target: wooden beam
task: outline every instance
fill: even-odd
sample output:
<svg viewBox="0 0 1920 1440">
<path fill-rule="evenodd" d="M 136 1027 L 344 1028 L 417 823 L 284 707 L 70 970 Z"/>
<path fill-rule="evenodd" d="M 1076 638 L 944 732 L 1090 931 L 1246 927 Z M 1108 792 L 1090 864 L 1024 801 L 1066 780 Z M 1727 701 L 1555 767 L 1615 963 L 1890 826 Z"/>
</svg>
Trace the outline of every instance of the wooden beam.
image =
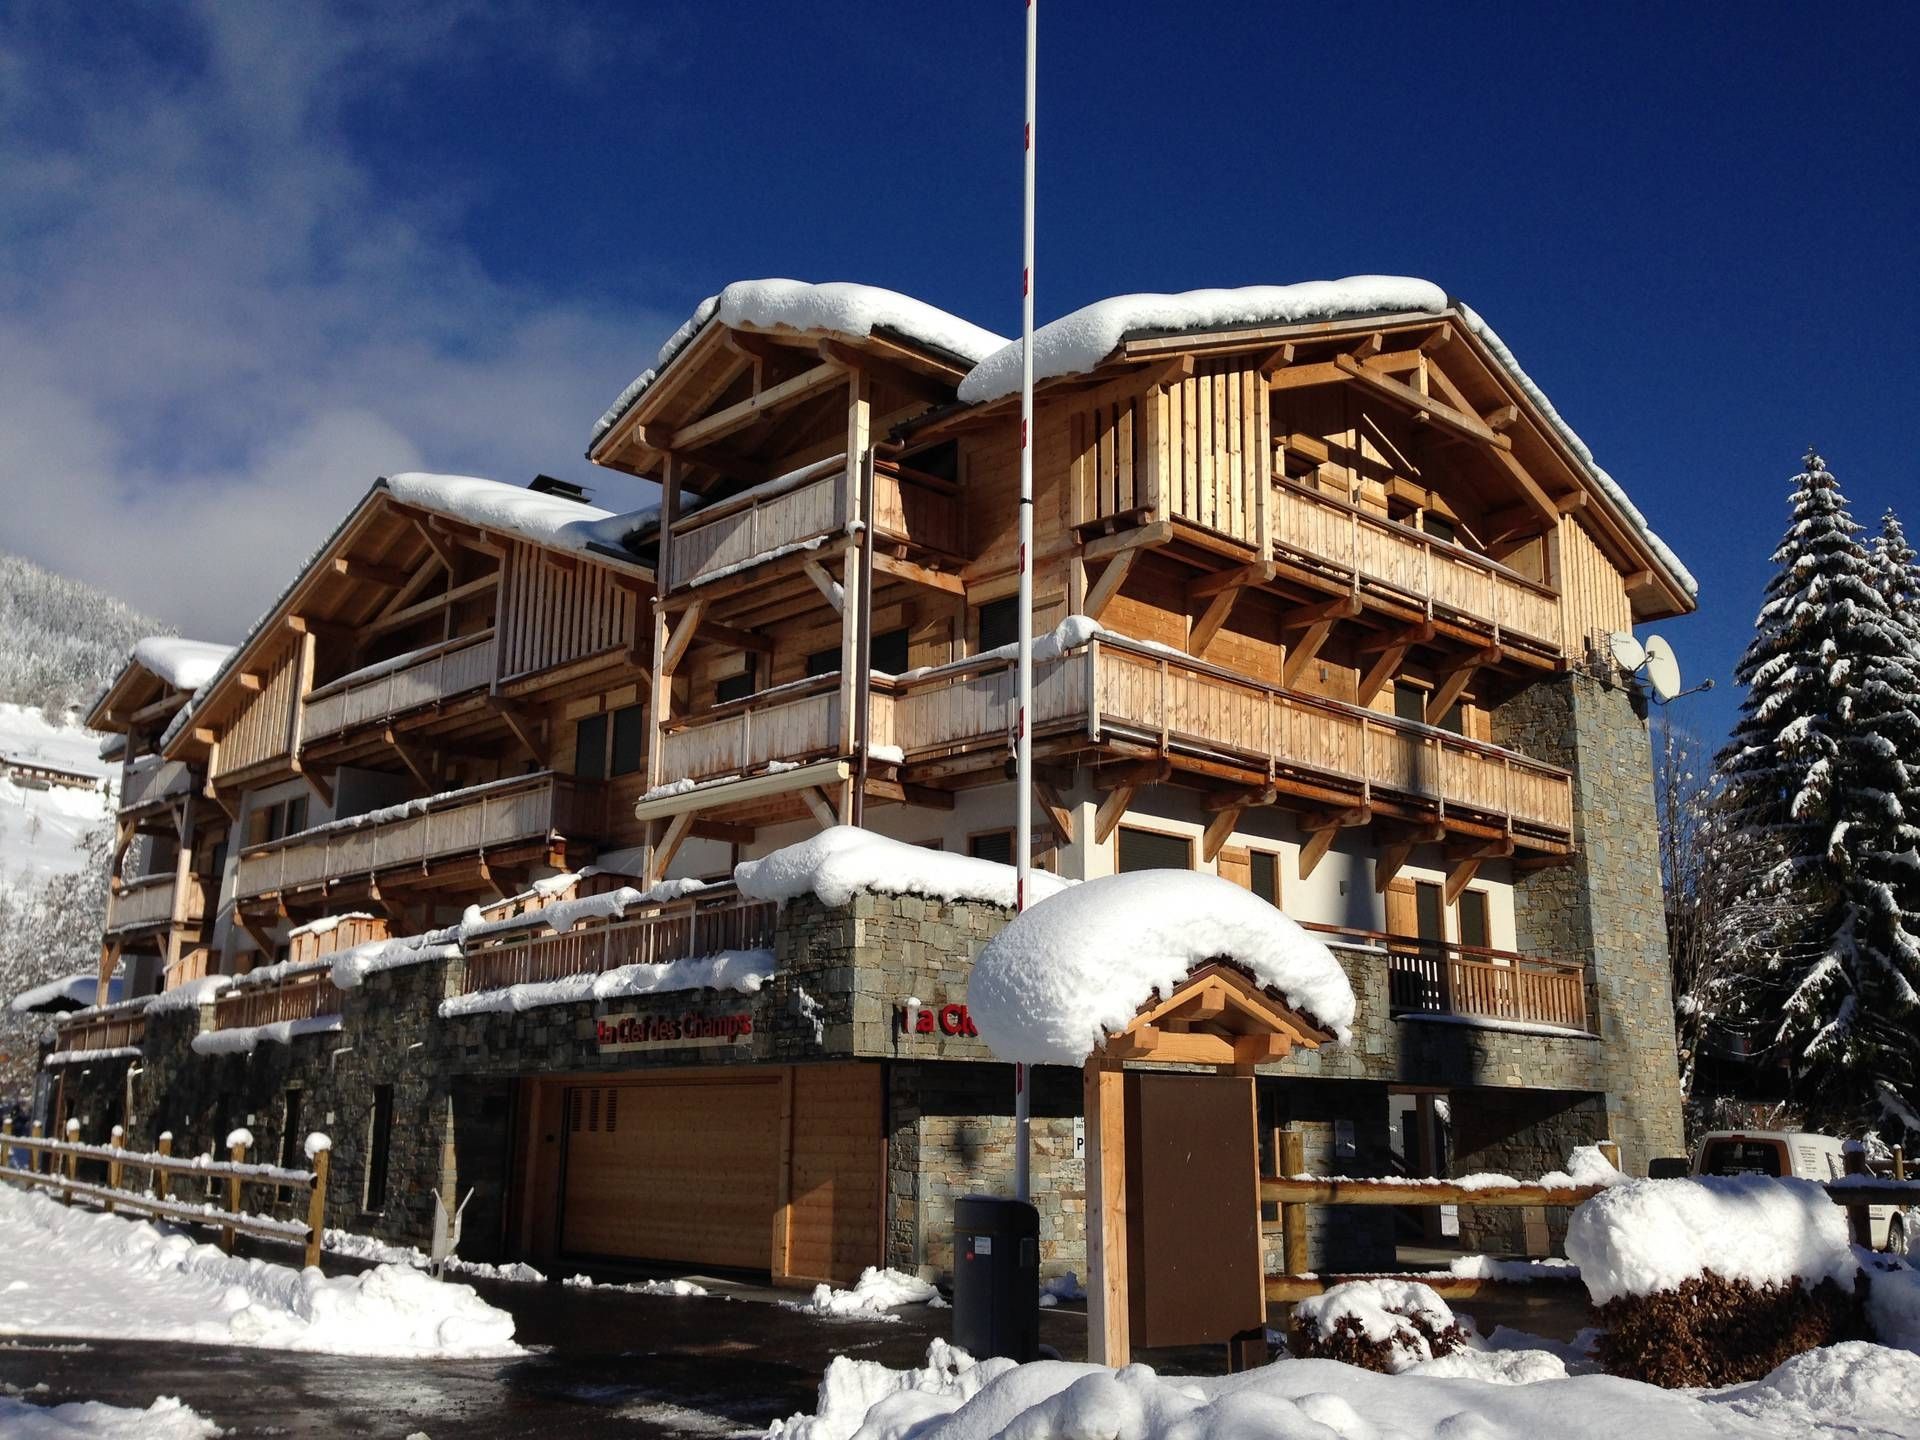
<svg viewBox="0 0 1920 1440">
<path fill-rule="evenodd" d="M 236 674 L 236 682 L 242 690 L 257 693 L 263 689 L 264 683 L 264 678 L 260 673 L 253 671 L 241 671 Z"/>
<path fill-rule="evenodd" d="M 1212 793 L 1205 796 L 1202 801 L 1203 808 L 1210 812 L 1217 812 L 1229 810 L 1239 811 L 1271 805 L 1277 800 L 1279 792 L 1277 786 L 1268 785 Z"/>
<path fill-rule="evenodd" d="M 1262 561 L 1206 575 L 1187 585 L 1185 591 L 1187 598 L 1191 602 L 1249 586 L 1256 586 L 1270 582 L 1276 574 L 1276 566 L 1270 561 Z"/>
<path fill-rule="evenodd" d="M 1301 817 L 1300 824 L 1310 837 L 1300 850 L 1299 873 L 1302 880 L 1308 879 L 1329 850 L 1339 830 L 1369 823 L 1372 813 L 1370 807 L 1361 806 L 1340 810 L 1313 812 Z"/>
<path fill-rule="evenodd" d="M 1053 784 L 1043 780 L 1034 780 L 1033 785 L 1034 798 L 1060 843 L 1067 846 L 1073 843 L 1073 811 L 1064 801 Z"/>
<path fill-rule="evenodd" d="M 1426 724 L 1437 725 L 1457 701 L 1479 667 L 1499 664 L 1505 654 L 1500 647 L 1494 646 L 1474 652 L 1462 660 L 1445 675 L 1428 698 L 1425 710 Z"/>
<path fill-rule="evenodd" d="M 296 767 L 301 776 L 325 805 L 331 807 L 334 802 L 334 790 L 332 785 L 304 764 L 300 764 Z"/>
<path fill-rule="evenodd" d="M 1190 630 L 1186 647 L 1189 653 L 1197 657 L 1203 657 L 1206 650 L 1224 626 L 1243 590 L 1240 586 L 1221 590 L 1212 597 L 1203 613 L 1193 624 Z"/>
<path fill-rule="evenodd" d="M 1202 838 L 1202 859 L 1210 863 L 1215 859 L 1236 827 L 1243 812 L 1239 807 L 1224 808 L 1215 814 L 1205 828 Z"/>
<path fill-rule="evenodd" d="M 705 598 L 696 598 L 682 612 L 667 642 L 660 664 L 662 677 L 670 677 L 690 646 L 707 608 Z"/>
<path fill-rule="evenodd" d="M 1171 522 L 1162 520 L 1087 541 L 1082 548 L 1082 560 L 1091 561 L 1138 548 L 1149 548 L 1167 543 L 1173 538 L 1173 526 Z"/>
<path fill-rule="evenodd" d="M 1152 758 L 1096 769 L 1093 773 L 1093 781 L 1100 789 L 1111 790 L 1124 786 L 1134 788 L 1161 783 L 1170 778 L 1173 770 L 1171 762 L 1163 758 Z"/>
<path fill-rule="evenodd" d="M 1384 845 L 1376 858 L 1375 887 L 1377 893 L 1385 894 L 1393 880 L 1404 866 L 1417 842 L 1413 837 L 1407 837 Z"/>
<path fill-rule="evenodd" d="M 1422 419 L 1435 423 L 1461 437 L 1473 440 L 1500 453 L 1510 452 L 1511 441 L 1489 429 L 1478 416 L 1442 402 L 1364 365 L 1345 354 L 1335 356 L 1334 363 L 1347 377 L 1360 381 L 1364 388 L 1407 409 Z"/>
<path fill-rule="evenodd" d="M 1138 549 L 1128 549 L 1118 553 L 1108 561 L 1097 579 L 1088 589 L 1081 606 L 1082 613 L 1097 621 L 1109 603 L 1119 591 L 1140 552 Z"/>
<path fill-rule="evenodd" d="M 1268 375 L 1269 390 L 1287 390 L 1323 386 L 1341 383 L 1348 378 L 1348 372 L 1333 362 L 1319 362 L 1289 366 L 1277 370 Z"/>
<path fill-rule="evenodd" d="M 952 386 L 942 384 L 936 379 L 866 352 L 842 340 L 827 337 L 818 342 L 817 351 L 825 359 L 849 369 L 863 369 L 878 383 L 905 393 L 914 399 L 933 405 L 945 403 L 952 398 Z"/>
<path fill-rule="evenodd" d="M 807 577 L 817 588 L 836 614 L 843 613 L 844 599 L 844 589 L 834 580 L 818 560 L 809 559 L 804 562 L 803 570 Z"/>
<path fill-rule="evenodd" d="M 413 579 L 413 573 L 403 569 L 354 560 L 344 557 L 334 557 L 329 568 L 336 575 L 385 589 L 400 590 Z"/>
<path fill-rule="evenodd" d="M 308 616 L 295 614 L 286 617 L 286 630 L 296 635 L 311 635 L 317 638 L 351 641 L 357 638 L 352 627 L 314 619 Z"/>
<path fill-rule="evenodd" d="M 1498 433 L 1503 433 L 1517 423 L 1521 415 L 1517 406 L 1509 404 L 1497 408 L 1483 417 L 1488 428 Z"/>
<path fill-rule="evenodd" d="M 520 706 L 512 702 L 489 696 L 488 705 L 497 712 L 515 738 L 533 760 L 544 769 L 551 768 L 549 758 L 545 748 L 539 741 Z"/>
<path fill-rule="evenodd" d="M 439 788 L 438 779 L 430 762 L 399 736 L 393 728 L 389 727 L 382 731 L 382 739 L 391 747 L 418 784 L 431 793 Z M 509 727 L 513 729 L 513 722 L 509 721 Z"/>
<path fill-rule="evenodd" d="M 1269 377 L 1291 365 L 1295 359 L 1296 348 L 1292 342 L 1284 342 L 1265 354 L 1256 364 L 1257 371 L 1263 377 Z"/>
<path fill-rule="evenodd" d="M 675 430 L 662 448 L 678 451 L 689 450 L 725 437 L 788 405 L 794 404 L 844 383 L 847 367 L 835 361 L 829 361 Z"/>
<path fill-rule="evenodd" d="M 818 787 L 810 786 L 800 790 L 800 796 L 818 824 L 824 829 L 832 828 L 840 823 L 839 817 L 825 792 Z"/>
<path fill-rule="evenodd" d="M 1398 672 L 1411 645 L 1411 641 L 1402 640 L 1384 647 L 1360 680 L 1356 692 L 1355 702 L 1362 708 L 1369 707 L 1376 696 L 1392 676 Z"/>
<path fill-rule="evenodd" d="M 1382 353 L 1385 347 L 1384 332 L 1374 331 L 1367 335 L 1348 353 L 1350 358 L 1358 362 L 1363 362 Z"/>
<path fill-rule="evenodd" d="M 1130 806 L 1137 788 L 1130 784 L 1123 784 L 1108 792 L 1097 808 L 1094 825 L 1094 843 L 1103 844 L 1110 838 Z"/>
<path fill-rule="evenodd" d="M 720 644 L 733 649 L 771 655 L 775 647 L 771 639 L 756 632 L 709 621 L 699 624 L 696 637 L 703 641 Z"/>
<path fill-rule="evenodd" d="M 1445 902 L 1450 905 L 1456 902 L 1460 895 L 1475 876 L 1482 862 L 1478 857 L 1468 857 L 1455 862 L 1449 869 L 1443 886 Z"/>
<path fill-rule="evenodd" d="M 1547 495 L 1525 468 L 1508 450 L 1495 448 L 1492 453 L 1520 489 L 1524 503 L 1532 507 L 1549 527 L 1557 524 L 1561 512 L 1556 501 Z"/>
<path fill-rule="evenodd" d="M 921 585 L 963 598 L 966 593 L 965 583 L 959 575 L 950 572 L 936 570 L 898 557 L 876 552 L 872 558 L 873 567 L 877 571 L 911 583 Z"/>
<path fill-rule="evenodd" d="M 656 884 L 663 878 L 685 840 L 691 832 L 696 812 L 686 811 L 672 817 L 667 823 L 661 841 L 654 849 L 649 867 L 652 883 Z"/>
</svg>

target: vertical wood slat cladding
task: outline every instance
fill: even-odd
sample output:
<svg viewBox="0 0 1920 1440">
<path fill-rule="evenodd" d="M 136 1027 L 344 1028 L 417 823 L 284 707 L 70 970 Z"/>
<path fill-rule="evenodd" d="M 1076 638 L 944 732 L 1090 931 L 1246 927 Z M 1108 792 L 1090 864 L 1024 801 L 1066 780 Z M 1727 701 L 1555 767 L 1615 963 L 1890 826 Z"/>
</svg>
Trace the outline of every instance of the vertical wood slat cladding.
<svg viewBox="0 0 1920 1440">
<path fill-rule="evenodd" d="M 728 509 L 723 501 L 712 516 L 696 513 L 676 528 L 672 537 L 669 588 L 679 588 L 705 576 L 780 548 L 827 536 L 843 527 L 837 512 L 845 477 L 837 470 L 809 483 Z"/>
<path fill-rule="evenodd" d="M 505 558 L 497 631 L 498 677 L 507 680 L 633 644 L 639 608 L 635 592 L 618 583 L 612 570 L 580 556 L 569 569 L 547 562 L 538 548 L 516 541 Z"/>
<path fill-rule="evenodd" d="M 765 1072 L 749 1079 L 722 1077 L 571 1087 L 566 1092 L 566 1182 L 560 1246 L 568 1254 L 610 1256 L 763 1270 L 769 1268 L 779 1165 L 779 1078 Z"/>
<path fill-rule="evenodd" d="M 288 754 L 296 676 L 297 646 L 275 659 L 260 690 L 252 693 L 222 733 L 216 766 L 211 777 L 216 782 L 222 777 Z"/>
<path fill-rule="evenodd" d="M 800 1065 L 793 1069 L 792 1137 L 787 1233 L 787 1279 L 849 1283 L 866 1267 L 880 1262 L 883 1217 L 882 1191 L 884 1163 L 882 1067 L 876 1064 Z"/>
<path fill-rule="evenodd" d="M 1583 654 L 1587 638 L 1594 633 L 1626 631 L 1632 627 L 1632 610 L 1622 577 L 1573 515 L 1560 518 L 1557 538 L 1558 566 L 1562 595 L 1563 641 L 1567 654 L 1577 657 Z"/>
</svg>

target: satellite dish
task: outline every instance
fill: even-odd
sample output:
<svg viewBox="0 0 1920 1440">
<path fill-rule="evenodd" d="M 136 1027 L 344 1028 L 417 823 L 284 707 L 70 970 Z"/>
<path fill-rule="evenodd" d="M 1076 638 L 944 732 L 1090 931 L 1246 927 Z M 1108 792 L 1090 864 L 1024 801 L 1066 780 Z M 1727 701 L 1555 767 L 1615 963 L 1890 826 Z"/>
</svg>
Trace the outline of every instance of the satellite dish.
<svg viewBox="0 0 1920 1440">
<path fill-rule="evenodd" d="M 1646 650 L 1630 632 L 1616 632 L 1609 637 L 1609 645 L 1613 658 L 1622 669 L 1630 674 L 1637 673 L 1647 658 Z"/>
<path fill-rule="evenodd" d="M 1650 636 L 1645 646 L 1647 677 L 1655 693 L 1661 701 L 1669 701 L 1679 693 L 1681 685 L 1680 671 L 1672 648 L 1661 636 Z"/>
</svg>

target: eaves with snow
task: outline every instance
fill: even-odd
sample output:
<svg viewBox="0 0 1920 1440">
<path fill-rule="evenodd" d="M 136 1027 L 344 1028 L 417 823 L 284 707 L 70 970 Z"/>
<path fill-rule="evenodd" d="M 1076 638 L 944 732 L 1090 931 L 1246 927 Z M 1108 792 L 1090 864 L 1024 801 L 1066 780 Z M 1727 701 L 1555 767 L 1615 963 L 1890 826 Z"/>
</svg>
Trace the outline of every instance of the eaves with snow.
<svg viewBox="0 0 1920 1440">
<path fill-rule="evenodd" d="M 1150 870 L 1098 878 L 1065 888 L 1017 916 L 982 949 L 973 966 L 966 1002 L 983 1040 L 998 1058 L 1015 1063 L 1081 1066 L 1108 1036 L 1122 1032 L 1151 1000 L 1169 997 L 1189 975 L 1211 962 L 1232 965 L 1342 1043 L 1348 1041 L 1356 1003 L 1347 975 L 1328 947 L 1263 899 L 1219 876 L 1190 871 Z"/>
</svg>

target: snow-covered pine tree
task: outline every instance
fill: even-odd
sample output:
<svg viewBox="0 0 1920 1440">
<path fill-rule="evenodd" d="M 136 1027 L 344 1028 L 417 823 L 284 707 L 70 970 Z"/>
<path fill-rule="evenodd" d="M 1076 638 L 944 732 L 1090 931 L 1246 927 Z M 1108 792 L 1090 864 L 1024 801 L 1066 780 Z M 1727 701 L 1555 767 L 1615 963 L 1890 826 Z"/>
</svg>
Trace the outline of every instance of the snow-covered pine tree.
<svg viewBox="0 0 1920 1440">
<path fill-rule="evenodd" d="M 1920 556 L 1908 541 L 1899 517 L 1890 507 L 1882 516 L 1880 533 L 1872 541 L 1871 553 L 1876 581 L 1892 615 L 1907 635 L 1912 656 L 1920 663 Z"/>
<path fill-rule="evenodd" d="M 1914 788 L 1905 757 L 1920 757 L 1920 666 L 1890 609 L 1837 482 L 1817 454 L 1809 453 L 1791 495 L 1791 521 L 1778 549 L 1753 638 L 1734 675 L 1748 689 L 1733 736 L 1718 758 L 1728 841 L 1753 857 L 1740 906 L 1771 918 L 1745 938 L 1735 960 L 1750 982 L 1731 989 L 1791 1068 L 1793 1098 L 1813 1122 L 1849 1130 L 1868 1124 L 1898 1137 L 1920 1130 L 1920 950 L 1914 914 L 1920 891 L 1920 835 L 1903 802 Z"/>
</svg>

